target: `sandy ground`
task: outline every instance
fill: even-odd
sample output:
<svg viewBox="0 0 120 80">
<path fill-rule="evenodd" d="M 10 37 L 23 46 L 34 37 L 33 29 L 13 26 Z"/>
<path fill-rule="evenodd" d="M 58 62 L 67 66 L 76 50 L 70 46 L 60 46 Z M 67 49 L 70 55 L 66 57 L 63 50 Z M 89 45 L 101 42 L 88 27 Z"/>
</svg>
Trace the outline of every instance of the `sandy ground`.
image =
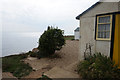
<svg viewBox="0 0 120 80">
<path fill-rule="evenodd" d="M 78 48 L 79 44 L 79 41 L 75 41 L 67 40 L 65 46 L 63 46 L 63 47 L 60 51 L 56 51 L 56 52 L 55 54 L 60 56 L 62 58 L 51 58 L 53 59 L 49 58 L 42 58 L 40 59 L 29 57 L 23 61 L 26 63 L 29 63 L 30 65 L 34 70 L 35 71 L 32 71 L 29 75 L 24 77 L 25 78 L 40 78 L 43 73 L 43 72 L 47 72 L 48 71 L 54 67 L 58 67 L 62 69 L 70 70 L 74 72 L 74 69 L 76 68 L 71 68 L 73 67 L 69 66 L 75 64 L 78 60 L 78 56 L 79 46 Z"/>
<path fill-rule="evenodd" d="M 2 73 L 2 78 L 7 78 L 13 80 L 11 79 L 16 80 L 18 79 L 12 75 L 13 74 L 9 72 L 6 72 Z M 3 79 L 6 80 L 8 79 Z"/>
<path fill-rule="evenodd" d="M 78 61 L 78 54 L 79 46 L 78 48 L 79 44 L 79 41 L 77 41 L 73 40 L 75 41 L 67 40 L 65 46 L 63 46 L 63 48 L 61 50 L 56 52 L 55 54 L 59 55 L 61 58 L 52 58 L 54 59 L 46 58 L 38 59 L 29 57 L 29 58 L 26 59 L 25 62 L 30 64 L 33 68 L 33 69 L 37 71 L 32 72 L 29 76 L 26 76 L 26 78 L 36 77 L 40 77 L 43 71 L 44 72 L 49 71 L 51 69 L 56 66 L 57 67 L 61 67 L 59 68 L 66 69 L 67 68 L 68 70 L 69 66 L 69 65 L 73 64 Z M 32 75 L 32 73 L 35 74 L 37 75 Z"/>
</svg>

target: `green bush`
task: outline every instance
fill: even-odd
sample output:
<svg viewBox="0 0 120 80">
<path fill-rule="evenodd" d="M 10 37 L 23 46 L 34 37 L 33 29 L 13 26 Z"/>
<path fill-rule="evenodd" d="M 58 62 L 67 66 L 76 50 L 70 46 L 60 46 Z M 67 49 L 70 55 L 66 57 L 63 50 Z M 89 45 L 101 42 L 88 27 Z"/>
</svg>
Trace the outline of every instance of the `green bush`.
<svg viewBox="0 0 120 80">
<path fill-rule="evenodd" d="M 44 32 L 41 36 L 39 40 L 39 44 L 38 49 L 39 49 L 39 53 L 38 57 L 47 57 L 55 53 L 55 50 L 60 50 L 65 43 L 65 41 L 62 30 L 56 28 L 48 27 L 47 31 Z"/>
<path fill-rule="evenodd" d="M 37 57 L 37 53 L 30 51 L 24 54 L 30 55 L 30 57 Z"/>
<path fill-rule="evenodd" d="M 38 80 L 53 80 L 45 75 L 42 75 L 42 77 L 37 79 Z"/>
<path fill-rule="evenodd" d="M 37 57 L 37 53 L 33 53 L 29 55 L 31 56 L 29 57 Z"/>
<path fill-rule="evenodd" d="M 102 53 L 99 53 L 95 54 L 93 56 L 89 56 L 86 60 L 81 61 L 78 65 L 78 70 L 77 70 L 81 77 L 82 75 L 82 78 L 87 79 L 103 78 L 111 79 L 112 78 L 116 78 L 120 79 L 120 70 L 116 67 L 118 66 L 114 66 L 114 64 L 111 59 L 103 55 L 100 54 Z"/>
<path fill-rule="evenodd" d="M 30 57 L 37 57 L 37 53 L 32 52 L 30 51 L 29 53 Z"/>
</svg>

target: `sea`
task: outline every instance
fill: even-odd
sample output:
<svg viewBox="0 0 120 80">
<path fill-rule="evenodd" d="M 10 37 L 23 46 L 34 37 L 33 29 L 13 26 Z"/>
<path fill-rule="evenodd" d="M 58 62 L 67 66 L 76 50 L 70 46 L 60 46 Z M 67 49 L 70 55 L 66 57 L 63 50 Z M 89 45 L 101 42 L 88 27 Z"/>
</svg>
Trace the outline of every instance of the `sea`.
<svg viewBox="0 0 120 80">
<path fill-rule="evenodd" d="M 2 57 L 10 55 L 24 53 L 30 51 L 34 48 L 38 47 L 38 43 L 41 33 L 42 32 L 34 32 L 20 33 L 15 32 L 17 33 L 14 32 L 14 33 L 9 32 L 11 33 L 4 32 L 6 33 L 2 33 L 2 51 L 1 50 L 0 52 L 2 52 L 2 56 Z"/>
</svg>

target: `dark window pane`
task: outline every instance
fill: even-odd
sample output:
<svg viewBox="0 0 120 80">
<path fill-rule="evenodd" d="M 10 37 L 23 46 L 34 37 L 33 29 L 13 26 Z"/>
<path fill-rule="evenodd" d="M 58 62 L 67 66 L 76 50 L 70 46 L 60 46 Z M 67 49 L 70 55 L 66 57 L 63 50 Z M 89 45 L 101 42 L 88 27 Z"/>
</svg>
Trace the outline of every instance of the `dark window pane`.
<svg viewBox="0 0 120 80">
<path fill-rule="evenodd" d="M 110 38 L 110 32 L 106 32 L 106 38 Z"/>
<path fill-rule="evenodd" d="M 110 31 L 110 24 L 106 24 L 106 25 L 105 28 L 106 26 L 106 31 Z"/>
<path fill-rule="evenodd" d="M 103 38 L 106 38 L 106 32 L 103 32 Z"/>
<path fill-rule="evenodd" d="M 98 31 L 103 31 L 104 29 L 104 25 L 103 24 L 99 24 L 98 27 Z"/>
<path fill-rule="evenodd" d="M 102 31 L 101 34 L 101 38 L 104 38 L 103 33 Z"/>
<path fill-rule="evenodd" d="M 103 17 L 99 17 L 99 23 L 109 23 L 110 21 L 110 16 L 107 16 Z"/>
<path fill-rule="evenodd" d="M 110 31 L 110 24 L 98 24 L 98 31 Z"/>
<path fill-rule="evenodd" d="M 101 38 L 101 34 L 102 33 L 98 32 L 98 38 Z"/>
<path fill-rule="evenodd" d="M 101 27 L 102 26 L 98 25 L 98 31 L 101 31 Z"/>
</svg>

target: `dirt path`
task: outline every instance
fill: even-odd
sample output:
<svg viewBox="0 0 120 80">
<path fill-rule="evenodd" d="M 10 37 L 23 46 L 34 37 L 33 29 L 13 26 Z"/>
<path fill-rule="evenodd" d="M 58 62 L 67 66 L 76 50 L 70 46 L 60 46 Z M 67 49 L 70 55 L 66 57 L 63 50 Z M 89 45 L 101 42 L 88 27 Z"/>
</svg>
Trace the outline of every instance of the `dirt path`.
<svg viewBox="0 0 120 80">
<path fill-rule="evenodd" d="M 61 50 L 56 52 L 56 55 L 57 53 L 60 57 L 61 55 L 61 58 L 52 58 L 54 59 L 47 58 L 37 59 L 33 58 L 35 59 L 30 58 L 26 59 L 25 62 L 30 64 L 33 68 L 34 69 L 37 71 L 31 73 L 31 74 L 25 77 L 29 78 L 38 77 L 42 76 L 40 74 L 42 74 L 42 72 L 44 72 L 48 71 L 54 67 L 59 67 L 65 69 L 67 66 L 69 69 L 68 65 L 70 65 L 76 62 L 77 60 L 78 62 L 78 54 L 79 46 L 78 48 L 79 44 L 79 41 L 73 41 L 67 40 L 66 43 L 65 47 L 64 45 L 63 48 Z M 38 76 L 37 73 L 39 73 L 39 74 Z"/>
</svg>

